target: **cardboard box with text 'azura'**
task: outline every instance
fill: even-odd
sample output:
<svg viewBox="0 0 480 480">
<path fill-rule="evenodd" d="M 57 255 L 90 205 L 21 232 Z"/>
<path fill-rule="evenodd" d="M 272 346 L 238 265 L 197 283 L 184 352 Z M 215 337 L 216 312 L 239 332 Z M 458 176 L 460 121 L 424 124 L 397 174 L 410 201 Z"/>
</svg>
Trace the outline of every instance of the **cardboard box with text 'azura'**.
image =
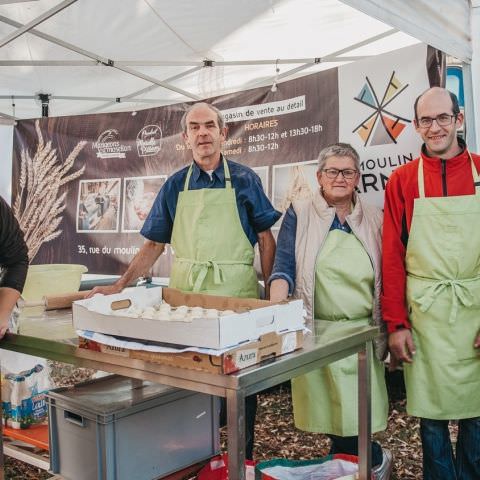
<svg viewBox="0 0 480 480">
<path fill-rule="evenodd" d="M 302 330 L 277 334 L 273 332 L 262 335 L 258 340 L 241 344 L 226 351 L 219 355 L 215 355 L 190 351 L 175 353 L 154 352 L 130 349 L 103 344 L 90 339 L 79 338 L 79 347 L 104 353 L 161 364 L 215 373 L 229 374 L 257 364 L 268 359 L 272 359 L 299 349 L 303 347 L 304 334 Z"/>
</svg>

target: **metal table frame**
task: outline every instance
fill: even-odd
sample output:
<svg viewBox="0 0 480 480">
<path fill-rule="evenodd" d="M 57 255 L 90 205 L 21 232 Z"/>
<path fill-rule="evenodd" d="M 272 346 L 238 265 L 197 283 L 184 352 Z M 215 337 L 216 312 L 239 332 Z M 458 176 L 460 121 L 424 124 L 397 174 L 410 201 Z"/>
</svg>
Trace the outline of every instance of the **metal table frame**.
<svg viewBox="0 0 480 480">
<path fill-rule="evenodd" d="M 307 336 L 304 348 L 265 363 L 251 367 L 230 375 L 216 374 L 165 365 L 82 349 L 60 341 L 21 335 L 7 334 L 0 344 L 0 348 L 32 355 L 43 358 L 109 372 L 137 379 L 148 380 L 175 387 L 226 397 L 227 403 L 228 450 L 229 460 L 229 479 L 234 480 L 245 480 L 244 464 L 245 454 L 245 397 L 350 355 L 358 353 L 359 443 L 359 480 L 370 480 L 371 464 L 371 399 L 370 388 L 371 384 L 370 355 L 373 339 L 378 333 L 377 327 L 365 327 L 352 327 L 346 335 L 323 344 L 314 337 Z M 0 479 L 4 480 L 3 443 L 0 453 Z"/>
</svg>

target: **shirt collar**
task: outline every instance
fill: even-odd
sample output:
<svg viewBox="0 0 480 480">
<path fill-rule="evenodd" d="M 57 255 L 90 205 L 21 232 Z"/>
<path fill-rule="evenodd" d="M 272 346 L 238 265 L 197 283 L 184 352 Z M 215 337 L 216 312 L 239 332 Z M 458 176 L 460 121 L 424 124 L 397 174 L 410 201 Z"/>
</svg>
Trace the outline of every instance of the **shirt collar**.
<svg viewBox="0 0 480 480">
<path fill-rule="evenodd" d="M 212 172 L 212 176 L 214 176 L 221 182 L 225 182 L 225 174 L 223 160 L 223 155 L 221 155 L 219 164 L 217 168 Z M 195 182 L 199 182 L 198 181 L 201 175 L 209 175 L 199 167 L 195 161 L 193 161 L 192 176 Z"/>
</svg>

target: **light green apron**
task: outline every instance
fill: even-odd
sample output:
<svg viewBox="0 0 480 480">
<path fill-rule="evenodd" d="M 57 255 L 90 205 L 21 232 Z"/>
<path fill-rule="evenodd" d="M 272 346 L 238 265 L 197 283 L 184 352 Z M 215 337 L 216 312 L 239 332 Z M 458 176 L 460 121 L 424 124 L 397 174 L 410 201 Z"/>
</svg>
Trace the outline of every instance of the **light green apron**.
<svg viewBox="0 0 480 480">
<path fill-rule="evenodd" d="M 423 162 L 420 157 L 418 172 L 419 198 L 415 199 L 413 215 L 406 255 L 407 285 L 407 299 L 416 353 L 412 364 L 405 364 L 404 369 L 407 392 L 407 410 L 409 414 L 430 419 L 460 419 L 480 416 L 480 357 L 473 347 L 474 339 L 480 329 L 480 194 L 479 179 L 473 161 L 470 157 L 476 190 L 475 195 L 425 198 L 424 187 Z M 465 182 L 470 182 L 471 178 L 465 178 Z"/>
<path fill-rule="evenodd" d="M 353 234 L 349 234 L 337 229 L 329 232 L 323 247 L 317 257 L 315 272 L 315 281 L 314 318 L 323 320 L 315 320 L 315 334 L 325 339 L 347 330 L 353 325 L 371 325 L 374 283 L 374 274 L 371 260 L 360 242 Z M 344 436 L 358 435 L 358 355 L 353 355 L 291 380 L 295 425 L 302 430 Z M 388 404 L 383 365 L 373 354 L 370 359 L 372 368 L 372 432 L 386 429 L 388 411 Z"/>
<path fill-rule="evenodd" d="M 171 243 L 175 253 L 175 258 L 170 277 L 170 286 L 184 291 L 229 296 L 258 298 L 258 285 L 256 273 L 253 267 L 254 250 L 242 227 L 236 203 L 235 191 L 232 187 L 229 169 L 226 160 L 223 159 L 225 175 L 225 188 L 189 190 L 188 187 L 192 171 L 192 165 L 188 170 L 183 191 L 179 195 L 173 227 Z"/>
</svg>

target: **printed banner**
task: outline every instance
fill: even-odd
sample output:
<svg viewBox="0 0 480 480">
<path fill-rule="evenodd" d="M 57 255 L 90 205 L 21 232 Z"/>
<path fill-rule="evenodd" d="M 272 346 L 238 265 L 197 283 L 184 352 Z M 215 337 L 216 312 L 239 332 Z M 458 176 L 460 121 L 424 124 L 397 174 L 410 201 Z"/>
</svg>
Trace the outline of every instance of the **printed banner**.
<svg viewBox="0 0 480 480">
<path fill-rule="evenodd" d="M 178 104 L 133 112 L 49 118 L 19 121 L 14 131 L 12 205 L 26 235 L 33 263 L 77 263 L 87 265 L 90 273 L 121 274 L 144 242 L 139 232 L 158 192 L 171 174 L 191 162 L 192 158 L 181 136 L 180 120 L 188 104 Z M 412 124 L 414 98 L 429 86 L 429 57 L 426 46 L 418 45 L 279 84 L 275 93 L 268 86 L 208 99 L 225 114 L 229 130 L 223 151 L 228 158 L 252 167 L 260 177 L 266 193 L 276 208 L 284 211 L 294 196 L 309 196 L 317 187 L 316 174 L 318 153 L 324 147 L 337 141 L 350 142 L 361 154 L 361 179 L 358 191 L 371 202 L 381 205 L 386 181 L 392 170 L 416 157 L 420 143 Z M 153 269 L 152 275 L 168 277 L 173 253 L 169 246 Z"/>
<path fill-rule="evenodd" d="M 427 47 L 417 46 L 382 55 L 381 63 L 374 58 L 353 64 L 346 65 L 339 69 L 340 115 L 339 138 L 353 146 L 361 154 L 361 167 L 362 175 L 359 186 L 359 191 L 364 194 L 369 202 L 383 206 L 383 195 L 388 177 L 395 168 L 412 160 L 418 156 L 421 140 L 413 126 L 414 111 L 413 107 L 416 97 L 429 86 L 428 71 L 419 61 L 412 61 L 412 58 L 425 59 Z"/>
</svg>

